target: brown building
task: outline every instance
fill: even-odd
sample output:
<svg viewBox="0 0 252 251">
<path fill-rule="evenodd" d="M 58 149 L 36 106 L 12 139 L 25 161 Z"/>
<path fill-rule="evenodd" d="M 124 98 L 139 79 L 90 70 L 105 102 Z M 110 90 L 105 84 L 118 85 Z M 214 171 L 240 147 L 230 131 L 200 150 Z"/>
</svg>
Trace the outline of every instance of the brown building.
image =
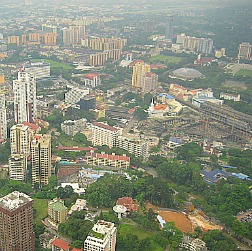
<svg viewBox="0 0 252 251">
<path fill-rule="evenodd" d="M 33 201 L 30 197 L 23 193 L 17 192 L 19 191 L 15 191 L 0 199 L 0 251 L 35 251 L 35 236 L 33 228 L 33 209 L 32 207 Z"/>
</svg>

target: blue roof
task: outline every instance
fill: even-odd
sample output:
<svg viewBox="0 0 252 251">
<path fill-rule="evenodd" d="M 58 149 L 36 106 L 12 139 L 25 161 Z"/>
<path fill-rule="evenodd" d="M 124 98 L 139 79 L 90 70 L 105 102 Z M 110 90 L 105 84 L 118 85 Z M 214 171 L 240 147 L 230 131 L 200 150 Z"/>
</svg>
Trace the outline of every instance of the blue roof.
<svg viewBox="0 0 252 251">
<path fill-rule="evenodd" d="M 157 96 L 162 97 L 164 95 L 161 93 Z"/>
<path fill-rule="evenodd" d="M 226 178 L 232 176 L 232 174 L 221 170 L 220 169 L 216 169 L 214 170 L 209 172 L 202 170 L 201 173 L 204 177 L 204 181 L 210 184 L 214 184 L 216 182 L 220 179 L 222 178 Z"/>
<path fill-rule="evenodd" d="M 174 142 L 180 144 L 182 144 L 182 139 L 181 138 L 173 137 L 171 136 L 169 139 L 169 141 Z"/>
<path fill-rule="evenodd" d="M 237 167 L 225 165 L 224 164 L 220 164 L 220 166 L 222 166 L 224 168 L 237 168 Z"/>
<path fill-rule="evenodd" d="M 168 99 L 173 99 L 175 98 L 171 95 L 167 94 L 166 97 Z"/>
<path fill-rule="evenodd" d="M 232 173 L 233 175 L 234 176 L 240 179 L 245 180 L 252 180 L 248 178 L 250 177 L 249 176 L 245 174 L 241 173 Z"/>
</svg>

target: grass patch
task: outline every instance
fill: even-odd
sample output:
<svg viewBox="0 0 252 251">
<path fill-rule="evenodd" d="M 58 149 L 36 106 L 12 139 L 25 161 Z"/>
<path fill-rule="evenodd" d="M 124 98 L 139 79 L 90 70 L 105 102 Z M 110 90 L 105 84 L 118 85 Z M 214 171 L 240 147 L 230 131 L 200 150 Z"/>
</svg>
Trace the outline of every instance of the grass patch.
<svg viewBox="0 0 252 251">
<path fill-rule="evenodd" d="M 35 218 L 34 220 L 36 224 L 41 225 L 42 225 L 42 224 L 41 220 L 45 218 L 48 214 L 48 203 L 49 199 L 39 199 L 35 198 L 33 199 L 34 201 L 33 207 L 36 211 L 35 214 Z"/>
<path fill-rule="evenodd" d="M 64 70 L 71 70 L 75 68 L 69 64 L 65 63 L 52 60 L 47 59 L 43 59 L 44 62 L 49 63 L 50 63 L 50 67 L 53 68 L 62 68 Z M 40 59 L 35 59 L 31 61 L 35 62 L 39 62 L 42 60 Z"/>
<path fill-rule="evenodd" d="M 122 236 L 126 236 L 128 234 L 133 234 L 137 236 L 141 240 L 147 237 L 151 237 L 152 235 L 152 233 L 146 230 L 134 225 L 125 224 L 121 224 L 119 228 L 119 232 Z"/>
<path fill-rule="evenodd" d="M 73 139 L 69 136 L 64 135 L 66 134 L 61 134 L 61 135 L 57 137 L 56 142 L 57 140 L 57 145 L 69 146 L 71 147 L 76 146 L 83 147 L 84 145 L 80 142 Z"/>
<path fill-rule="evenodd" d="M 240 70 L 234 75 L 238 76 L 242 76 L 251 77 L 252 79 L 252 70 L 240 69 L 242 70 Z"/>
<path fill-rule="evenodd" d="M 157 63 L 157 62 L 165 64 L 174 63 L 175 63 L 175 64 L 180 62 L 182 59 L 183 58 L 173 56 L 157 55 L 158 56 L 154 56 L 148 59 L 147 61 L 150 63 Z"/>
</svg>

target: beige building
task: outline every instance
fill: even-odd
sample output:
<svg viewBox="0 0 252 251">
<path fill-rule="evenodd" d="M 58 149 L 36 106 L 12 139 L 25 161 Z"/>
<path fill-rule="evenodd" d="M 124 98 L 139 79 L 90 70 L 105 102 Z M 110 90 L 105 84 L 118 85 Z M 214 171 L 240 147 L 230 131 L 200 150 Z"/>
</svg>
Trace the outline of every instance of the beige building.
<svg viewBox="0 0 252 251">
<path fill-rule="evenodd" d="M 145 63 L 144 61 L 140 60 L 133 62 L 134 63 L 132 77 L 132 87 L 140 89 L 142 87 L 141 83 L 142 81 L 142 77 L 145 73 L 150 72 L 150 65 Z"/>
<path fill-rule="evenodd" d="M 250 60 L 252 58 L 251 55 L 252 45 L 248 43 L 243 43 L 239 45 L 238 54 L 238 60 L 242 59 L 241 58 Z"/>
<path fill-rule="evenodd" d="M 31 157 L 32 167 L 32 183 L 33 185 L 38 184 L 39 187 L 43 186 L 48 184 L 48 181 L 51 176 L 51 136 L 48 134 L 36 134 L 31 143 L 31 151 L 32 159 Z"/>
<path fill-rule="evenodd" d="M 27 157 L 30 153 L 31 134 L 30 131 L 29 126 L 26 126 L 22 124 L 18 124 L 13 126 L 12 126 L 10 130 L 10 138 L 11 154 L 17 154 L 17 153 L 26 155 Z"/>
<path fill-rule="evenodd" d="M 53 200 L 48 202 L 48 214 L 50 223 L 55 226 L 56 226 L 57 228 L 60 223 L 65 223 L 67 219 L 67 208 L 64 204 L 64 201 L 63 201 L 59 199 L 55 199 Z"/>
<path fill-rule="evenodd" d="M 7 139 L 7 119 L 6 102 L 6 92 L 4 90 L 0 90 L 0 140 L 4 140 Z"/>
<path fill-rule="evenodd" d="M 116 234 L 117 230 L 114 224 L 115 223 L 108 222 L 101 220 L 99 220 L 93 227 L 89 234 L 84 242 L 84 250 L 93 251 L 115 251 L 116 249 Z"/>
<path fill-rule="evenodd" d="M 33 201 L 30 197 L 23 193 L 17 192 L 19 191 L 15 191 L 0 199 L 0 251 L 35 251 L 35 236 L 33 228 L 33 209 L 32 207 Z"/>
</svg>

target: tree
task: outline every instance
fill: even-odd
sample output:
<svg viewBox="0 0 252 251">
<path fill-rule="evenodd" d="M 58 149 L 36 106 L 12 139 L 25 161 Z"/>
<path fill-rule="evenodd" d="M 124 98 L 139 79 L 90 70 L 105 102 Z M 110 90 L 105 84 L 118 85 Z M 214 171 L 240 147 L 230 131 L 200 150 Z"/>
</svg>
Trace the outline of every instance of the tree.
<svg viewBox="0 0 252 251">
<path fill-rule="evenodd" d="M 145 120 L 148 116 L 147 112 L 142 108 L 137 108 L 134 112 L 134 114 L 138 120 Z"/>
</svg>

